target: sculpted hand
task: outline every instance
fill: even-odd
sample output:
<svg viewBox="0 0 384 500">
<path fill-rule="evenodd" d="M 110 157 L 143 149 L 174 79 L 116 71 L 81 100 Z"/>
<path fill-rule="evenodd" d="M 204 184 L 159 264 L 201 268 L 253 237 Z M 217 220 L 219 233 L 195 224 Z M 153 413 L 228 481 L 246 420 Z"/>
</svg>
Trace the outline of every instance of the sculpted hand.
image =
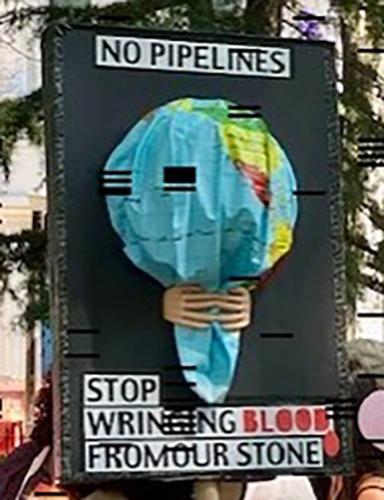
<svg viewBox="0 0 384 500">
<path fill-rule="evenodd" d="M 209 293 L 205 291 L 198 285 L 180 285 L 169 288 L 164 294 L 163 303 L 163 316 L 166 320 L 179 325 L 200 329 L 206 328 L 215 320 L 220 322 L 225 330 L 236 331 L 244 328 L 249 325 L 251 313 L 251 301 L 249 291 L 241 287 L 232 290 L 225 294 Z"/>
<path fill-rule="evenodd" d="M 222 324 L 223 328 L 227 330 L 237 331 L 245 328 L 250 324 L 251 316 L 251 299 L 249 291 L 242 287 L 231 289 L 227 294 L 218 294 L 217 305 L 220 310 L 218 321 Z"/>
</svg>

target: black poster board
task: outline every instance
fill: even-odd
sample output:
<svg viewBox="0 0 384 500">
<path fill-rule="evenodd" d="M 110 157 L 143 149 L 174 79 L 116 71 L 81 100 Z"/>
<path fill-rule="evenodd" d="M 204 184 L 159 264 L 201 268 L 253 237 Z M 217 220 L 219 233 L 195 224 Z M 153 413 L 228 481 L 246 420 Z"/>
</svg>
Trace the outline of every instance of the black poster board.
<svg viewBox="0 0 384 500">
<path fill-rule="evenodd" d="M 64 484 L 129 477 L 191 477 L 208 475 L 247 476 L 276 473 L 344 473 L 351 468 L 351 454 L 346 423 L 342 418 L 327 425 L 328 452 L 324 452 L 325 432 L 320 421 L 324 410 L 348 397 L 346 365 L 343 346 L 345 335 L 344 259 L 341 196 L 339 177 L 339 148 L 333 46 L 329 43 L 222 35 L 159 32 L 95 26 L 53 27 L 45 34 L 44 47 L 49 183 L 49 229 L 53 326 L 55 338 L 56 473 Z M 254 301 L 256 319 L 243 334 L 241 351 L 234 381 L 226 401 L 212 410 L 211 418 L 227 421 L 227 430 L 218 427 L 203 436 L 140 432 L 138 421 L 120 432 L 104 427 L 92 435 L 92 422 L 118 411 L 152 413 L 180 408 L 193 413 L 202 403 L 187 387 L 180 371 L 171 326 L 162 319 L 162 286 L 134 266 L 123 253 L 109 220 L 104 199 L 99 190 L 100 172 L 112 150 L 143 115 L 165 103 L 186 96 L 219 97 L 243 104 L 258 104 L 267 123 L 292 160 L 299 183 L 300 212 L 294 246 L 277 276 Z M 222 62 L 232 54 L 256 54 L 251 65 L 243 62 Z M 170 47 L 188 47 L 176 63 L 167 53 Z M 132 401 L 123 400 L 120 389 L 129 387 Z M 196 47 L 206 45 L 204 60 L 196 56 Z M 202 464 L 211 452 L 210 467 L 195 463 L 198 453 Z M 91 399 L 102 385 L 105 389 L 102 399 Z M 267 333 L 291 331 L 292 335 L 271 337 Z M 336 426 L 340 446 L 335 445 L 332 426 Z M 178 458 L 174 445 L 191 460 Z M 215 462 L 217 444 L 223 456 Z M 190 452 L 182 446 L 191 439 Z M 113 395 L 108 399 L 107 389 L 113 386 Z M 202 442 L 212 447 L 201 451 Z"/>
</svg>

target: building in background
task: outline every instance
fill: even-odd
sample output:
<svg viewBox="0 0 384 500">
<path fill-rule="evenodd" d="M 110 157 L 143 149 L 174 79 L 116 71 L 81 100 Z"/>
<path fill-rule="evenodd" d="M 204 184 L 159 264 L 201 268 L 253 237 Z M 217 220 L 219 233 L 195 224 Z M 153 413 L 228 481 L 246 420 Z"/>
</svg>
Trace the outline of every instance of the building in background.
<svg viewBox="0 0 384 500">
<path fill-rule="evenodd" d="M 2 234 L 11 234 L 18 233 L 24 230 L 40 230 L 44 229 L 47 209 L 45 196 L 32 194 L 28 195 L 24 195 L 0 194 L 0 228 Z"/>
<path fill-rule="evenodd" d="M 0 298 L 0 397 L 3 410 L 0 414 L 0 420 L 3 424 L 3 432 L 0 424 L 0 455 L 2 446 L 7 441 L 4 429 L 5 422 L 22 422 L 25 432 L 28 401 L 26 394 L 27 383 L 32 378 L 34 390 L 40 380 L 39 371 L 35 359 L 41 359 L 34 356 L 32 368 L 26 361 L 33 357 L 31 351 L 36 348 L 36 339 L 39 335 L 39 326 L 34 332 L 29 334 L 23 330 L 19 321 L 22 305 L 12 297 L 11 293 L 5 293 Z M 0 232 L 8 235 L 31 229 L 42 229 L 45 224 L 46 208 L 44 179 L 45 161 L 42 148 L 33 145 L 24 137 L 19 137 L 12 159 L 12 172 L 9 183 L 0 177 Z M 14 34 L 3 29 L 0 33 L 0 99 L 15 98 L 29 94 L 41 86 L 41 61 L 39 41 L 32 33 L 32 25 Z M 11 289 L 21 289 L 24 276 L 15 270 L 11 275 L 9 281 Z M 14 5 L 12 1 L 0 6 L 0 13 L 10 9 Z M 30 0 L 29 5 L 43 5 L 42 0 Z"/>
<path fill-rule="evenodd" d="M 24 432 L 27 431 L 28 416 L 33 397 L 41 382 L 41 355 L 36 356 L 36 350 L 41 348 L 41 339 L 42 330 L 41 325 L 37 324 L 33 332 L 26 332 L 18 321 L 23 306 L 8 291 L 1 296 L 0 306 L 0 395 L 3 411 L 0 415 L 0 422 L 4 421 L 2 426 L 22 422 Z M 1 195 L 0 200 L 0 226 L 2 234 L 12 234 L 31 229 L 40 230 L 44 229 L 46 217 L 46 198 L 38 195 Z M 18 290 L 23 286 L 24 275 L 14 269 L 9 278 L 9 284 L 12 289 Z M 0 454 L 2 445 L 7 440 L 5 435 L 1 436 L 1 425 L 0 428 Z"/>
<path fill-rule="evenodd" d="M 15 447 L 22 442 L 24 433 L 23 430 L 23 425 L 25 409 L 25 385 L 23 381 L 19 380 L 14 377 L 0 376 L 0 457 L 7 454 Z"/>
</svg>

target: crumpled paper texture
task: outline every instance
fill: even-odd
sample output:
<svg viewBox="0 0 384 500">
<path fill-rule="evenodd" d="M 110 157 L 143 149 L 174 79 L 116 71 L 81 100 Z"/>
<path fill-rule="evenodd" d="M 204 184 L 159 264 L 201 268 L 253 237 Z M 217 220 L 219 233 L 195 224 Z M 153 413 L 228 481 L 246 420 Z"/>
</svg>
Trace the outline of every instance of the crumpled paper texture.
<svg viewBox="0 0 384 500">
<path fill-rule="evenodd" d="M 188 98 L 175 101 L 156 109 L 138 122 L 111 154 L 103 171 L 132 170 L 132 194 L 105 197 L 112 225 L 123 242 L 126 255 L 134 264 L 167 287 L 187 283 L 197 283 L 211 291 L 224 291 L 231 287 L 249 284 L 274 266 L 291 248 L 298 209 L 296 197 L 291 193 L 297 188 L 293 169 L 286 155 L 260 118 L 229 118 L 231 103 L 221 99 L 198 99 Z M 193 388 L 202 399 L 209 403 L 222 403 L 229 390 L 234 374 L 240 346 L 240 332 L 227 332 L 215 321 L 207 330 L 197 330 L 175 325 L 175 338 L 181 365 L 193 365 L 197 369 L 184 371 L 185 380 L 195 384 Z M 196 190 L 191 192 L 164 191 L 164 168 L 169 166 L 181 168 L 194 166 L 196 170 Z M 232 278 L 250 276 L 251 280 Z"/>
</svg>

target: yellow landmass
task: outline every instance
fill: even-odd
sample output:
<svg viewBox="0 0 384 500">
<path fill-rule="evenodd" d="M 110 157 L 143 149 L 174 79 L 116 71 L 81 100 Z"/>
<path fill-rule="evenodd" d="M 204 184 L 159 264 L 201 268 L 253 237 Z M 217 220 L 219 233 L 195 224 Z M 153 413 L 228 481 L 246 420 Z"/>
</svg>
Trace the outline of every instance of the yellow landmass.
<svg viewBox="0 0 384 500">
<path fill-rule="evenodd" d="M 275 140 L 265 131 L 261 129 L 256 131 L 244 128 L 231 122 L 219 125 L 221 137 L 230 157 L 233 162 L 241 162 L 250 165 L 255 165 L 266 175 L 275 170 L 279 166 L 281 159 L 281 152 Z"/>
<path fill-rule="evenodd" d="M 274 235 L 274 241 L 270 246 L 268 252 L 269 257 L 271 266 L 273 266 L 282 256 L 288 252 L 291 247 L 293 239 L 292 229 L 290 225 L 285 221 L 278 221 L 275 226 Z"/>
</svg>

